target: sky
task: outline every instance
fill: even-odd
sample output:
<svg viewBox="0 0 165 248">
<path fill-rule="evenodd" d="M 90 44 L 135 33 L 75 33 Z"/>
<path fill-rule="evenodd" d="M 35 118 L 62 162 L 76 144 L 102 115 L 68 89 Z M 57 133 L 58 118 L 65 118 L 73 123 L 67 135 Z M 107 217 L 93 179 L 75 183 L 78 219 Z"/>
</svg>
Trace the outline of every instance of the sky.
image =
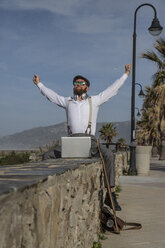
<svg viewBox="0 0 165 248">
<path fill-rule="evenodd" d="M 42 96 L 38 88 L 33 84 L 32 79 L 34 74 L 38 74 L 45 85 L 63 96 L 71 96 L 73 91 L 72 80 L 75 75 L 80 74 L 88 78 L 91 83 L 89 94 L 94 95 L 99 93 L 111 84 L 123 74 L 125 64 L 132 63 L 132 46 L 133 24 L 134 12 L 139 5 L 145 2 L 140 0 L 38 0 L 0 0 L 0 104 L 0 137 L 33 128 L 52 125 L 66 121 L 65 111 L 52 103 Z M 149 34 L 148 30 L 154 17 L 154 13 L 152 7 L 144 6 L 137 12 L 137 43 L 136 66 L 136 82 L 142 84 L 143 88 L 152 84 L 152 76 L 157 70 L 156 65 L 149 61 L 140 58 L 140 54 L 148 50 L 154 50 L 153 44 L 158 37 L 154 37 Z M 112 98 L 100 108 L 98 116 L 98 122 L 105 122 L 126 121 L 131 119 L 131 74 L 117 95 Z M 163 0 L 148 0 L 147 3 L 154 5 L 161 25 L 164 29 L 159 37 L 165 38 L 165 1 Z M 136 87 L 136 107 L 140 109 L 144 101 L 137 96 L 140 89 L 138 85 Z"/>
</svg>

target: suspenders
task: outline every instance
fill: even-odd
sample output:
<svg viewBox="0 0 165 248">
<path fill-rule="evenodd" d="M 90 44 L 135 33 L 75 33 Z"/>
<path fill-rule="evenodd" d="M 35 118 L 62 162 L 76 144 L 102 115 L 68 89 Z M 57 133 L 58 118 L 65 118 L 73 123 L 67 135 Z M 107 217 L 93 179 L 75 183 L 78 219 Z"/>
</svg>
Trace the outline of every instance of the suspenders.
<svg viewBox="0 0 165 248">
<path fill-rule="evenodd" d="M 68 131 L 68 135 L 71 135 L 72 133 L 69 122 L 68 112 L 70 103 L 72 102 L 72 99 L 68 100 L 66 112 L 67 118 L 67 125 Z"/>
<path fill-rule="evenodd" d="M 87 134 L 89 128 L 89 134 L 91 134 L 92 117 L 92 101 L 91 97 L 88 97 L 89 105 L 89 117 L 87 129 L 86 128 L 85 134 Z M 71 135 L 72 133 L 70 126 L 68 114 L 69 106 L 72 101 L 72 99 L 68 100 L 68 102 L 66 111 L 67 117 L 67 121 L 68 135 Z"/>
<path fill-rule="evenodd" d="M 91 132 L 92 118 L 92 101 L 91 97 L 88 97 L 89 105 L 89 117 L 87 129 L 86 128 L 85 134 L 87 134 L 89 128 L 89 133 L 91 136 Z"/>
</svg>

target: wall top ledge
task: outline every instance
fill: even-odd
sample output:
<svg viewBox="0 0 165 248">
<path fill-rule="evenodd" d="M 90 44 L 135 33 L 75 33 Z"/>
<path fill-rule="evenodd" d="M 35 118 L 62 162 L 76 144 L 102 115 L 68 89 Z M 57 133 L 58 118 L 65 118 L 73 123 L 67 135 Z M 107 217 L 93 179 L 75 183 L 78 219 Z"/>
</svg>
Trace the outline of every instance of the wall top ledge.
<svg viewBox="0 0 165 248">
<path fill-rule="evenodd" d="M 101 160 L 99 159 L 101 158 L 81 159 L 65 159 L 59 158 L 61 159 L 56 159 L 46 160 L 38 162 L 28 163 L 16 165 L 10 165 L 0 166 L 0 195 L 2 195 L 10 193 L 15 191 L 24 189 L 25 188 L 41 182 L 48 178 L 48 176 L 53 175 L 59 175 L 64 173 L 69 170 L 73 170 L 79 168 L 80 165 L 84 164 L 88 164 L 95 163 Z"/>
</svg>

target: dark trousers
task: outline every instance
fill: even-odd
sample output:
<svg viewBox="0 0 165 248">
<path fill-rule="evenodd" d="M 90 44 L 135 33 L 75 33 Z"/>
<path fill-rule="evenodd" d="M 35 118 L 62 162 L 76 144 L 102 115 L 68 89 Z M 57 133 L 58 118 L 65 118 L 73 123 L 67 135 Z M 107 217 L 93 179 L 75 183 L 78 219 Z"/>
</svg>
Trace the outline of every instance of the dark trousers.
<svg viewBox="0 0 165 248">
<path fill-rule="evenodd" d="M 109 148 L 108 148 L 101 144 L 100 143 L 100 148 L 102 153 L 106 169 L 108 179 L 109 183 L 110 186 L 113 187 L 115 186 L 115 171 L 114 154 L 109 146 Z M 73 134 L 69 136 L 76 137 L 91 136 L 91 153 L 92 157 L 98 157 L 99 155 L 98 149 L 97 146 L 97 141 L 95 137 L 96 136 L 91 135 L 81 134 Z M 59 145 L 58 147 L 47 152 L 43 154 L 43 160 L 50 159 L 56 159 L 61 157 L 61 148 Z M 107 189 L 107 184 L 105 180 L 104 179 L 105 186 Z"/>
</svg>

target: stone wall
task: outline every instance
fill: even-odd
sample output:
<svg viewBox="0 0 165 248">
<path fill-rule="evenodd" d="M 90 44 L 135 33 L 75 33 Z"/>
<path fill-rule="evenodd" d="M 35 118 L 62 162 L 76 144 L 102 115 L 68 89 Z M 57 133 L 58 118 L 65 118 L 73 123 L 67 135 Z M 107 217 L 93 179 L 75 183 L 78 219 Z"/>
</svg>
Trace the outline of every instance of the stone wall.
<svg viewBox="0 0 165 248">
<path fill-rule="evenodd" d="M 130 156 L 129 152 L 124 151 L 120 151 L 116 153 L 115 154 L 115 185 L 118 186 L 119 186 L 119 177 L 123 175 L 123 170 L 128 171 L 128 165 L 129 167 L 128 163 L 129 157 Z"/>
<path fill-rule="evenodd" d="M 0 248 L 78 248 L 92 248 L 93 242 L 98 240 L 99 227 L 99 215 L 101 198 L 103 190 L 103 183 L 102 166 L 99 159 L 77 160 L 67 160 L 60 159 L 43 162 L 38 162 L 20 165 L 6 166 L 1 166 L 0 171 L 0 231 L 1 237 L 0 244 Z M 116 185 L 119 185 L 119 176 L 122 175 L 123 170 L 127 165 L 127 152 L 120 152 L 115 154 Z"/>
<path fill-rule="evenodd" d="M 0 248 L 74 248 L 92 248 L 93 242 L 98 240 L 99 226 L 99 212 L 100 206 L 99 193 L 102 186 L 101 166 L 100 161 L 94 161 L 96 162 L 81 164 L 73 169 L 64 172 L 66 173 L 50 175 L 44 179 L 35 182 L 28 186 L 14 187 L 0 195 L 0 231 L 1 235 Z M 37 171 L 42 170 L 43 164 L 37 167 Z M 22 168 L 25 181 L 25 170 L 28 171 L 28 169 Z M 8 170 L 9 175 L 13 175 L 13 173 L 9 173 L 11 169 L 10 167 Z M 16 177 L 11 177 L 10 180 L 15 180 Z M 49 167 L 53 165 L 45 165 Z M 18 166 L 17 171 L 15 174 L 18 173 Z M 8 182 L 12 184 L 14 182 Z M 13 171 L 15 170 L 13 166 Z"/>
</svg>

